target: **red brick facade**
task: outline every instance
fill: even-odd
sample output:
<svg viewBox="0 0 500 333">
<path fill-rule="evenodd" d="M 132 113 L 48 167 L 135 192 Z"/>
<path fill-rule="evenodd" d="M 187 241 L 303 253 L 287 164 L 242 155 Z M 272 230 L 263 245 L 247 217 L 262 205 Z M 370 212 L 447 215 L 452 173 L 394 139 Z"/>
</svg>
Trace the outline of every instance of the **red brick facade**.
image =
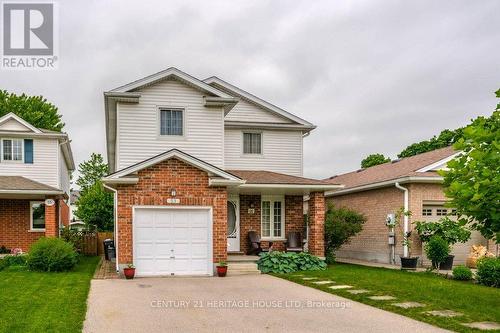
<svg viewBox="0 0 500 333">
<path fill-rule="evenodd" d="M 248 235 L 249 231 L 255 231 L 261 236 L 261 195 L 240 195 L 240 250 L 244 253 L 248 253 L 250 246 Z M 303 238 L 305 237 L 304 232 L 303 207 L 303 196 L 285 196 L 285 230 L 284 239 L 288 233 L 293 231 L 300 232 Z M 278 250 L 285 250 L 285 240 L 277 240 L 273 242 L 273 249 Z M 269 241 L 262 241 L 262 248 L 269 248 Z M 254 213 L 250 213 L 252 209 Z"/>
<path fill-rule="evenodd" d="M 309 234 L 308 249 L 311 254 L 321 257 L 324 257 L 324 232 L 325 210 L 325 202 L 324 193 L 320 192 L 312 192 L 308 203 L 309 215 Z"/>
<path fill-rule="evenodd" d="M 169 159 L 138 172 L 139 182 L 134 185 L 121 185 L 117 187 L 118 193 L 118 214 L 117 218 L 118 226 L 118 263 L 123 264 L 133 262 L 132 207 L 138 205 L 143 206 L 147 205 L 166 206 L 170 205 L 195 206 L 208 206 L 213 208 L 213 261 L 216 262 L 227 259 L 227 192 L 225 187 L 209 187 L 209 178 L 207 173 L 176 159 Z M 172 204 L 167 203 L 167 198 L 172 198 L 171 193 L 172 188 L 176 190 L 176 199 L 180 199 L 180 203 Z"/>
<path fill-rule="evenodd" d="M 31 231 L 30 223 L 31 219 L 30 200 L 14 199 L 0 199 L 0 246 L 4 246 L 10 249 L 16 248 L 20 248 L 26 253 L 33 243 L 41 237 L 46 236 L 58 236 L 58 223 L 57 204 L 50 206 L 46 206 L 45 215 L 46 231 Z M 41 201 L 39 199 L 31 201 Z"/>
</svg>

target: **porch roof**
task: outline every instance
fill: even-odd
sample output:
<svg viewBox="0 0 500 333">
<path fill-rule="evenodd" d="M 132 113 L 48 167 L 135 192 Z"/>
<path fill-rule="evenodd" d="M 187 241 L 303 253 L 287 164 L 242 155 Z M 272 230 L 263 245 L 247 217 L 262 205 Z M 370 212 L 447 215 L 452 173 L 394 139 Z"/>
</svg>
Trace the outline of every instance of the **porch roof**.
<svg viewBox="0 0 500 333">
<path fill-rule="evenodd" d="M 0 195 L 11 194 L 15 195 L 17 194 L 40 195 L 63 195 L 64 192 L 54 187 L 38 182 L 32 180 L 21 176 L 0 176 Z"/>
<path fill-rule="evenodd" d="M 244 180 L 245 183 L 238 186 L 239 192 L 242 193 L 250 193 L 253 191 L 258 191 L 262 193 L 275 193 L 282 192 L 286 194 L 302 194 L 306 195 L 314 191 L 327 191 L 342 188 L 344 185 L 336 184 L 322 180 L 313 179 L 285 174 L 270 171 L 260 170 L 257 171 L 253 170 L 228 170 L 226 171 Z"/>
</svg>

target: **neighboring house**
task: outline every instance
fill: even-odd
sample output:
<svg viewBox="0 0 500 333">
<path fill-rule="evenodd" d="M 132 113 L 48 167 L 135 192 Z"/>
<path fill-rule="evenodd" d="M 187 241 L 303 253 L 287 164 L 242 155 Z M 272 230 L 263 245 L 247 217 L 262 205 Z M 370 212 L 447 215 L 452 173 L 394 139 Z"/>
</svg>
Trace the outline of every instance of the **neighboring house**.
<svg viewBox="0 0 500 333">
<path fill-rule="evenodd" d="M 83 230 L 85 227 L 85 223 L 81 220 L 75 215 L 75 211 L 77 210 L 77 206 L 76 203 L 80 197 L 80 191 L 78 190 L 71 190 L 70 193 L 70 200 L 69 198 L 70 206 L 70 220 L 69 225 L 70 229 Z"/>
<path fill-rule="evenodd" d="M 20 248 L 24 251 L 28 251 L 32 243 L 42 236 L 58 236 L 60 226 L 69 224 L 69 208 L 67 203 L 70 189 L 70 172 L 75 168 L 68 134 L 37 128 L 22 119 L 12 112 L 0 118 L 0 245 L 9 248 Z"/>
<path fill-rule="evenodd" d="M 343 189 L 326 193 L 328 203 L 340 207 L 347 207 L 364 214 L 367 218 L 362 231 L 336 253 L 339 258 L 347 258 L 379 262 L 384 263 L 399 262 L 399 256 L 405 254 L 406 249 L 402 245 L 402 232 L 404 228 L 404 221 L 396 230 L 395 255 L 391 257 L 391 247 L 388 242 L 389 230 L 386 226 L 386 219 L 388 214 L 396 214 L 399 209 L 403 207 L 412 213 L 407 222 L 408 230 L 414 230 L 413 221 L 436 221 L 449 214 L 453 214 L 453 209 L 445 206 L 447 199 L 443 193 L 442 178 L 436 171 L 447 167 L 446 163 L 458 154 L 451 146 L 429 152 L 336 176 L 330 177 L 329 181 L 333 183 L 340 183 L 346 185 Z M 452 252 L 455 256 L 454 264 L 464 264 L 472 245 L 477 244 L 487 245 L 487 241 L 475 230 L 470 240 L 464 244 L 455 244 Z M 424 265 L 429 263 L 422 250 L 422 244 L 415 231 L 412 235 L 413 245 L 410 253 L 423 259 Z"/>
<path fill-rule="evenodd" d="M 115 193 L 115 237 L 119 268 L 131 262 L 136 266 L 138 275 L 212 275 L 215 263 L 226 260 L 228 253 L 245 253 L 249 250 L 248 231 L 255 231 L 261 236 L 264 248 L 272 241 L 275 249 L 283 249 L 287 234 L 292 231 L 304 232 L 303 195 L 309 195 L 309 223 L 308 248 L 311 253 L 323 257 L 324 191 L 340 187 L 321 180 L 303 178 L 303 140 L 316 126 L 234 86 L 216 77 L 200 80 L 175 68 L 171 68 L 104 93 L 105 105 L 108 163 L 112 173 L 103 179 L 104 185 Z"/>
</svg>

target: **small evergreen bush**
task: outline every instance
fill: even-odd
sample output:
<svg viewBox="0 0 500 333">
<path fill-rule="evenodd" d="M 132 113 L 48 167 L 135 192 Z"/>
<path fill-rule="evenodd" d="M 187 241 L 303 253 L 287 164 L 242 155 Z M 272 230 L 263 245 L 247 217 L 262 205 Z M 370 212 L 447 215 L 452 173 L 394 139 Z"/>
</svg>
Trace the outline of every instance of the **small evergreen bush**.
<svg viewBox="0 0 500 333">
<path fill-rule="evenodd" d="M 453 268 L 453 279 L 458 280 L 467 281 L 472 280 L 473 275 L 471 269 L 463 265 L 460 265 Z"/>
<path fill-rule="evenodd" d="M 4 257 L 4 264 L 7 266 L 25 266 L 26 264 L 27 256 L 25 255 L 9 255 Z"/>
<path fill-rule="evenodd" d="M 434 268 L 439 268 L 440 264 L 444 262 L 447 258 L 450 252 L 450 247 L 447 241 L 442 238 L 443 237 L 437 236 L 433 236 L 425 245 L 424 249 L 427 256 L 432 262 Z"/>
<path fill-rule="evenodd" d="M 478 260 L 477 267 L 477 279 L 478 283 L 485 285 L 500 288 L 500 258 L 496 257 L 485 257 Z"/>
<path fill-rule="evenodd" d="M 27 265 L 30 270 L 52 272 L 67 271 L 72 269 L 76 265 L 78 256 L 71 243 L 69 243 L 57 238 L 41 238 L 33 244 L 27 258 Z"/>
<path fill-rule="evenodd" d="M 326 267 L 326 263 L 317 257 L 305 252 L 298 253 L 288 252 L 273 251 L 271 252 L 265 252 L 260 254 L 260 258 L 257 262 L 259 270 L 263 273 L 288 273 L 305 270 L 324 270 Z"/>
</svg>

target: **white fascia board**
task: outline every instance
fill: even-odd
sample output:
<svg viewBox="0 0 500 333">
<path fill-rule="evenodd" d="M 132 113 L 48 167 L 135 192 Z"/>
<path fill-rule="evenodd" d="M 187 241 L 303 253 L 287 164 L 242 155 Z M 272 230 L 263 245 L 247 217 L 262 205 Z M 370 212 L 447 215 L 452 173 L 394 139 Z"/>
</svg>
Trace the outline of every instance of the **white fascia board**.
<svg viewBox="0 0 500 333">
<path fill-rule="evenodd" d="M 300 124 L 272 123 L 255 122 L 233 121 L 225 121 L 224 124 L 225 128 L 262 128 L 279 129 L 290 130 L 288 129 L 307 130 L 311 130 L 315 128 L 315 126 L 309 126 Z"/>
<path fill-rule="evenodd" d="M 246 99 L 251 101 L 256 104 L 270 111 L 290 120 L 303 125 L 315 128 L 315 125 L 312 124 L 303 119 L 292 114 L 276 106 L 233 85 L 215 76 L 213 76 L 202 81 L 208 84 L 214 83 L 221 86 Z"/>
<path fill-rule="evenodd" d="M 43 133 L 42 131 L 29 123 L 15 114 L 11 112 L 0 118 L 0 124 L 1 124 L 10 119 L 12 119 L 18 122 L 24 126 L 28 128 L 35 133 Z"/>
<path fill-rule="evenodd" d="M 244 180 L 231 180 L 216 178 L 209 178 L 209 186 L 239 186 L 246 183 L 245 182 Z"/>
<path fill-rule="evenodd" d="M 102 181 L 105 184 L 137 184 L 139 180 L 139 178 L 135 177 L 127 177 L 123 178 L 103 178 Z"/>
<path fill-rule="evenodd" d="M 40 195 L 60 195 L 64 194 L 64 191 L 58 190 L 0 190 L 0 194 L 21 194 Z"/>
<path fill-rule="evenodd" d="M 170 76 L 175 76 L 180 79 L 189 83 L 196 87 L 205 91 L 213 94 L 220 97 L 231 98 L 231 96 L 194 77 L 173 67 L 145 77 L 114 89 L 109 92 L 127 92 L 155 82 L 161 80 Z"/>
<path fill-rule="evenodd" d="M 176 158 L 184 162 L 207 172 L 223 178 L 229 180 L 242 180 L 235 176 L 209 164 L 184 153 L 176 149 L 174 149 L 146 160 L 137 164 L 124 169 L 104 178 L 107 181 L 111 179 L 116 179 L 133 173 L 171 158 Z"/>
<path fill-rule="evenodd" d="M 433 170 L 438 167 L 448 162 L 458 156 L 463 152 L 460 151 L 446 158 L 440 160 L 436 162 L 426 166 L 422 168 L 417 170 L 416 172 L 425 172 Z"/>
<path fill-rule="evenodd" d="M 404 177 L 396 179 L 375 183 L 359 186 L 342 190 L 325 192 L 325 197 L 336 196 L 358 192 L 380 188 L 392 186 L 396 183 L 404 184 L 405 183 L 442 183 L 443 177 L 418 177 L 411 176 L 413 177 Z"/>
<path fill-rule="evenodd" d="M 243 184 L 238 188 L 245 189 L 302 189 L 309 190 L 324 191 L 337 189 L 345 187 L 343 185 L 333 185 L 335 184 L 328 185 L 316 184 L 318 185 L 295 184 Z"/>
</svg>

